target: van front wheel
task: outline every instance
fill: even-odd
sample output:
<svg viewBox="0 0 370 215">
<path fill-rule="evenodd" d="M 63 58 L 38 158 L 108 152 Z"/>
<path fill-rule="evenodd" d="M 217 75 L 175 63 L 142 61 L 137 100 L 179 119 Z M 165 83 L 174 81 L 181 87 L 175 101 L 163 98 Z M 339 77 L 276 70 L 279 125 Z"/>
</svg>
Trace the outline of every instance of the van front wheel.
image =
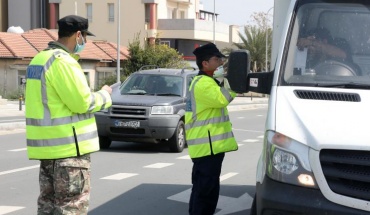
<svg viewBox="0 0 370 215">
<path fill-rule="evenodd" d="M 185 138 L 185 129 L 184 122 L 180 120 L 175 131 L 174 135 L 170 138 L 168 142 L 169 146 L 171 152 L 182 152 L 184 148 L 186 143 Z"/>
</svg>

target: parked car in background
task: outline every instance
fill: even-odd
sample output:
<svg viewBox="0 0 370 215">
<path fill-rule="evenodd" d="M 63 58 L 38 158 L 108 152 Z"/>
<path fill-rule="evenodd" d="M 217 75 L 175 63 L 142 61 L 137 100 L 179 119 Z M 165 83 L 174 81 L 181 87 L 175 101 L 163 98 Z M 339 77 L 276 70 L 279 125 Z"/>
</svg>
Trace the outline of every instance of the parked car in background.
<svg viewBox="0 0 370 215">
<path fill-rule="evenodd" d="M 159 143 L 163 142 L 167 143 L 171 152 L 182 152 L 186 144 L 184 120 L 186 100 L 189 95 L 188 91 L 191 81 L 198 73 L 194 68 L 172 69 L 161 68 L 147 69 L 149 67 L 145 67 L 131 74 L 121 85 L 117 84 L 112 87 L 112 106 L 95 114 L 101 148 L 106 149 L 110 147 L 112 141 L 121 141 Z"/>
</svg>

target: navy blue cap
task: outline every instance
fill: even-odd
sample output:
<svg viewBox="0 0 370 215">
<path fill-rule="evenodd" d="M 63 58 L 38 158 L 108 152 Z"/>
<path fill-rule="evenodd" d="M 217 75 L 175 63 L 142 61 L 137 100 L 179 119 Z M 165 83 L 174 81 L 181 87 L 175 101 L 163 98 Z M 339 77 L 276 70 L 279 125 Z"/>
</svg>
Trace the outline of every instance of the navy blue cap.
<svg viewBox="0 0 370 215">
<path fill-rule="evenodd" d="M 87 35 L 91 36 L 95 36 L 94 34 L 89 31 L 88 30 L 88 20 L 85 18 L 78 16 L 74 15 L 70 15 L 65 17 L 64 17 L 59 20 L 58 21 L 59 31 L 62 31 L 75 32 L 79 31 L 87 33 Z"/>
<path fill-rule="evenodd" d="M 208 43 L 208 44 L 200 46 L 201 47 L 196 48 L 193 52 L 194 55 L 198 58 L 206 56 L 216 56 L 221 58 L 225 58 L 226 56 L 222 54 L 216 46 L 216 45 L 212 43 Z"/>
</svg>

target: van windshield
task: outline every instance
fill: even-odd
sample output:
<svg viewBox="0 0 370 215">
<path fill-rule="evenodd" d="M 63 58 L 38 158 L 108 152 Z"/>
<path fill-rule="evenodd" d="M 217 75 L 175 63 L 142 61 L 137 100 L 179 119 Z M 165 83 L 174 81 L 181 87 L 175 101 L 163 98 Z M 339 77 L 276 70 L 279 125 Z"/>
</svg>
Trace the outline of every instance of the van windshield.
<svg viewBox="0 0 370 215">
<path fill-rule="evenodd" d="M 370 82 L 370 5 L 351 3 L 328 3 L 328 1 L 304 1 L 307 3 L 300 3 L 291 29 L 291 34 L 287 41 L 289 45 L 286 54 L 284 73 L 280 76 L 279 85 L 298 86 L 329 87 L 369 88 Z"/>
</svg>

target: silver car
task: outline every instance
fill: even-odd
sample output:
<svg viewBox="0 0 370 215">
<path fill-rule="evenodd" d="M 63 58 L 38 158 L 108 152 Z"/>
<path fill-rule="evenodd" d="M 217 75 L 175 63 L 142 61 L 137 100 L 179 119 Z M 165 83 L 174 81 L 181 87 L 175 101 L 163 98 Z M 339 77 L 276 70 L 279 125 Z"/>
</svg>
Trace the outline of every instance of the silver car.
<svg viewBox="0 0 370 215">
<path fill-rule="evenodd" d="M 198 73 L 194 68 L 172 69 L 157 68 L 148 70 L 141 70 L 132 74 L 120 85 L 113 86 L 112 99 L 113 103 L 111 108 L 95 113 L 101 149 L 105 149 L 110 147 L 112 141 L 117 141 L 144 142 L 155 143 L 166 142 L 171 152 L 182 152 L 186 144 L 185 137 L 185 128 L 184 123 L 185 107 L 188 94 L 188 89 L 192 80 Z"/>
</svg>

